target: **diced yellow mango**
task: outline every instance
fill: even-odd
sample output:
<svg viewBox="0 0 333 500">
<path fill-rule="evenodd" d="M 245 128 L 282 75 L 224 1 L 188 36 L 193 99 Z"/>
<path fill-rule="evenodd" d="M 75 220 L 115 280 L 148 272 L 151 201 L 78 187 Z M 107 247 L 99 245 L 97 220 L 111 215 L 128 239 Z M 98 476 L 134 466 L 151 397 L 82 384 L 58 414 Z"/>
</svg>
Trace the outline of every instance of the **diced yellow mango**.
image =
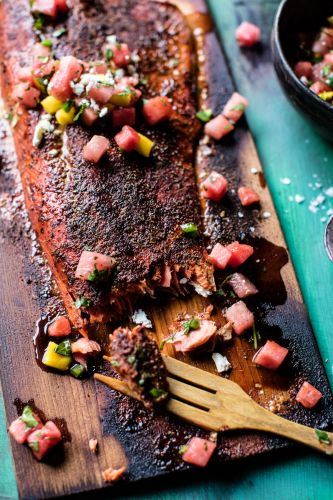
<svg viewBox="0 0 333 500">
<path fill-rule="evenodd" d="M 50 114 L 54 114 L 61 108 L 63 103 L 59 100 L 53 97 L 53 96 L 49 96 L 47 97 L 41 101 L 41 104 L 46 113 Z"/>
<path fill-rule="evenodd" d="M 75 109 L 73 105 L 72 108 L 67 112 L 63 109 L 59 109 L 56 113 L 56 119 L 59 124 L 65 126 L 69 124 L 73 123 L 74 118 L 75 114 Z"/>
<path fill-rule="evenodd" d="M 110 102 L 115 105 L 118 106 L 127 107 L 131 105 L 132 99 L 132 94 L 130 93 L 125 93 L 123 94 L 115 94 L 111 97 Z"/>
<path fill-rule="evenodd" d="M 138 153 L 146 157 L 149 157 L 153 146 L 154 144 L 155 143 L 145 136 L 139 133 L 137 134 L 141 137 L 140 138 L 139 142 L 135 149 Z"/>
<path fill-rule="evenodd" d="M 55 352 L 57 346 L 56 342 L 49 342 L 45 352 L 42 359 L 42 363 L 47 366 L 62 371 L 67 371 L 72 361 L 71 356 L 64 356 Z"/>
</svg>

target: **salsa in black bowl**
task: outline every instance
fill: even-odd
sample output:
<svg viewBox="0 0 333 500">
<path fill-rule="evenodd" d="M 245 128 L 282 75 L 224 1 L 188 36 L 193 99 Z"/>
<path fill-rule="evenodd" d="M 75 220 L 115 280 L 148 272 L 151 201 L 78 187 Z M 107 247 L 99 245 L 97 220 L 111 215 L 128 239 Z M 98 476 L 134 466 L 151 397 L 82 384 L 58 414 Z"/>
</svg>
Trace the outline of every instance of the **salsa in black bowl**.
<svg viewBox="0 0 333 500">
<path fill-rule="evenodd" d="M 333 77 L 332 86 L 330 90 L 330 70 L 324 62 L 325 54 L 320 54 L 313 51 L 318 45 L 313 45 L 325 28 L 329 31 L 333 26 L 330 26 L 330 19 L 333 15 L 333 1 L 327 0 L 283 0 L 277 12 L 273 28 L 272 41 L 273 60 L 275 69 L 283 89 L 291 102 L 313 125 L 318 132 L 333 142 L 333 106 L 329 100 L 325 101 L 323 92 L 333 91 Z M 308 79 L 295 75 L 295 65 L 301 61 L 309 61 L 318 73 L 318 64 L 322 63 L 323 75 L 320 68 L 320 77 L 325 83 L 326 87 L 317 95 L 310 74 Z M 318 75 L 312 79 L 315 81 Z"/>
</svg>

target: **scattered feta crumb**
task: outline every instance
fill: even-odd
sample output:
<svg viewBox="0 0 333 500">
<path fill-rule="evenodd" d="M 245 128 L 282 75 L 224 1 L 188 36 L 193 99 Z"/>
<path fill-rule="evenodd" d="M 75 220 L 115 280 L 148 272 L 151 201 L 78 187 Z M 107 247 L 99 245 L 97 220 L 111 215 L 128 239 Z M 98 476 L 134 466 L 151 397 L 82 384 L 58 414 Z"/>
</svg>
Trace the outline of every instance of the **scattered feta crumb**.
<svg viewBox="0 0 333 500">
<path fill-rule="evenodd" d="M 239 218 L 243 218 L 244 216 L 245 215 L 241 212 L 238 212 L 238 216 Z"/>
<path fill-rule="evenodd" d="M 90 439 L 89 442 L 89 448 L 92 453 L 96 453 L 98 443 L 97 439 Z"/>
<path fill-rule="evenodd" d="M 298 194 L 296 194 L 294 198 L 295 202 L 300 204 L 300 203 L 304 202 L 305 199 L 304 196 L 302 196 Z"/>
<path fill-rule="evenodd" d="M 252 168 L 251 169 L 251 173 L 253 174 L 257 174 L 258 173 L 258 169 L 254 167 Z"/>
<path fill-rule="evenodd" d="M 141 309 L 139 309 L 134 312 L 132 316 L 132 321 L 136 324 L 142 324 L 144 327 L 152 329 L 151 328 L 153 327 L 152 323 L 147 316 L 145 312 Z"/>
<path fill-rule="evenodd" d="M 107 42 L 111 44 L 116 44 L 117 42 L 117 36 L 115 35 L 108 35 L 106 38 Z"/>
<path fill-rule="evenodd" d="M 320 188 L 323 186 L 318 182 L 316 182 L 315 185 L 315 187 L 319 189 Z"/>
<path fill-rule="evenodd" d="M 268 211 L 266 211 L 262 213 L 262 218 L 266 219 L 271 217 L 271 213 Z"/>
<path fill-rule="evenodd" d="M 215 352 L 212 354 L 212 358 L 216 366 L 218 373 L 223 373 L 229 371 L 232 367 L 232 366 L 226 357 L 219 353 Z"/>
<path fill-rule="evenodd" d="M 48 154 L 50 155 L 48 156 L 54 157 L 58 155 L 59 151 L 56 149 L 51 149 Z"/>
<path fill-rule="evenodd" d="M 100 119 L 101 118 L 107 115 L 108 111 L 109 111 L 107 107 L 103 107 L 100 112 L 99 115 Z"/>
<path fill-rule="evenodd" d="M 321 217 L 320 220 L 322 222 L 326 222 L 327 218 L 326 220 L 326 217 Z"/>
<path fill-rule="evenodd" d="M 333 197 L 333 186 L 329 187 L 329 188 L 325 190 L 325 194 L 330 197 Z"/>
<path fill-rule="evenodd" d="M 327 210 L 326 215 L 329 216 L 333 215 L 333 209 L 331 208 Z"/>
<path fill-rule="evenodd" d="M 72 88 L 74 93 L 78 96 L 82 95 L 85 89 L 84 85 L 81 83 L 76 83 L 75 81 L 71 81 L 70 84 L 71 88 Z"/>
<path fill-rule="evenodd" d="M 283 184 L 287 185 L 291 184 L 291 179 L 287 177 L 283 178 L 280 178 L 280 182 Z"/>
<path fill-rule="evenodd" d="M 32 143 L 34 147 L 38 148 L 44 136 L 45 132 L 53 132 L 55 127 L 54 126 L 54 125 L 50 123 L 52 116 L 48 114 L 46 114 L 41 117 L 35 128 Z"/>
<path fill-rule="evenodd" d="M 190 281 L 189 283 L 194 287 L 196 293 L 206 298 L 207 297 L 213 293 L 211 291 L 204 288 L 202 286 L 195 282 Z"/>
<path fill-rule="evenodd" d="M 186 284 L 188 281 L 189 280 L 185 277 L 184 277 L 180 279 L 179 282 L 181 284 Z"/>
</svg>

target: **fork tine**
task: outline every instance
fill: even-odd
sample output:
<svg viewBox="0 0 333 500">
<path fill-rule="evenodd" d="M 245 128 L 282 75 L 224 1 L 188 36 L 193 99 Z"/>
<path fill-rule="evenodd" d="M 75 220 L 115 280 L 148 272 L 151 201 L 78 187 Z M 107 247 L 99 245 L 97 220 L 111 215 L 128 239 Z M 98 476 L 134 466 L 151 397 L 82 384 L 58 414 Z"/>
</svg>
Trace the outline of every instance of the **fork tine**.
<svg viewBox="0 0 333 500">
<path fill-rule="evenodd" d="M 170 412 L 182 419 L 196 425 L 201 428 L 211 431 L 217 431 L 221 430 L 221 425 L 217 421 L 217 419 L 212 416 L 207 412 L 196 408 L 180 401 L 170 398 L 166 404 L 166 409 Z"/>
<path fill-rule="evenodd" d="M 126 383 L 119 380 L 118 379 L 96 373 L 94 375 L 94 379 L 99 381 L 116 391 L 120 392 L 135 399 L 139 399 L 137 394 L 132 390 L 129 387 Z"/>
<path fill-rule="evenodd" d="M 180 378 L 201 386 L 208 389 L 217 391 L 220 387 L 220 377 L 218 377 L 205 371 L 178 360 L 167 355 L 162 354 L 163 360 L 169 373 Z"/>
<path fill-rule="evenodd" d="M 166 377 L 169 384 L 169 392 L 176 397 L 184 400 L 204 407 L 208 409 L 216 405 L 216 396 L 213 394 L 206 391 L 190 385 L 178 380 L 172 379 L 174 378 Z"/>
</svg>

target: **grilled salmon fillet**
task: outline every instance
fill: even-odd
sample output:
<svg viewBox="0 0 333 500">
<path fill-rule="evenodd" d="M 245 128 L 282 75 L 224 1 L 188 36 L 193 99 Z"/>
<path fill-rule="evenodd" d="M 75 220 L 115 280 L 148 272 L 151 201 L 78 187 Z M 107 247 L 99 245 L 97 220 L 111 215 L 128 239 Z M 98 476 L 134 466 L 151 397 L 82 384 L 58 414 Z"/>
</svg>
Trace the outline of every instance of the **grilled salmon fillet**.
<svg viewBox="0 0 333 500">
<path fill-rule="evenodd" d="M 52 37 L 55 30 L 66 28 L 61 37 L 52 39 L 55 59 L 71 54 L 83 61 L 100 60 L 106 37 L 113 34 L 139 54 L 138 72 L 148 81 L 142 89 L 145 98 L 164 94 L 171 99 L 173 110 L 169 122 L 151 128 L 139 116 L 136 130 L 154 140 L 155 146 L 150 158 L 121 154 L 113 138 L 115 134 L 109 122 L 89 128 L 78 122 L 54 133 L 47 133 L 39 149 L 32 146 L 34 131 L 41 115 L 40 107 L 31 110 L 15 105 L 11 97 L 17 67 L 31 64 L 34 44 L 40 41 L 40 35 L 34 28 L 28 0 L 2 0 L 0 7 L 1 81 L 3 97 L 8 110 L 17 114 L 19 118 L 13 133 L 27 207 L 32 224 L 55 277 L 71 319 L 78 328 L 92 322 L 104 322 L 120 317 L 140 294 L 158 294 L 166 273 L 170 274 L 169 289 L 177 293 L 185 291 L 182 283 L 187 282 L 208 293 L 214 290 L 213 268 L 206 260 L 206 252 L 202 236 L 192 238 L 182 232 L 180 225 L 191 222 L 201 227 L 201 219 L 193 161 L 200 126 L 195 117 L 197 107 L 195 61 L 191 32 L 180 12 L 172 5 L 136 0 L 71 1 L 69 15 L 59 20 L 47 20 L 41 29 L 44 38 Z M 84 249 L 111 256 L 117 262 L 110 281 L 98 285 L 75 278 L 75 270 Z M 96 165 L 89 164 L 82 156 L 83 148 L 95 133 L 110 138 L 111 145 L 103 159 Z M 78 297 L 89 298 L 85 308 L 76 308 L 73 304 Z M 169 61 L 177 59 L 177 72 Z"/>
</svg>

